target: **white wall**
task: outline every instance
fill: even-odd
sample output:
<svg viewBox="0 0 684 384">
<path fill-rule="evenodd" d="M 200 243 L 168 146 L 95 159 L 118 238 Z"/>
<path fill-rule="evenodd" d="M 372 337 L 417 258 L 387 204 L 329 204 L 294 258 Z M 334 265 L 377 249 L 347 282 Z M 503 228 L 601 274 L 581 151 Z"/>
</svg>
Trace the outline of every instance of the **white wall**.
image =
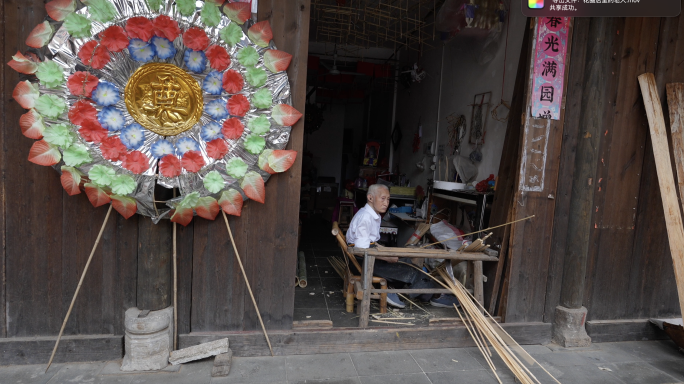
<svg viewBox="0 0 684 384">
<path fill-rule="evenodd" d="M 493 38 L 485 33 L 466 29 L 445 44 L 444 55 L 444 73 L 442 88 L 441 110 L 439 116 L 439 144 L 443 144 L 449 152 L 446 117 L 453 113 L 466 115 L 468 131 L 461 148 L 461 155 L 468 156 L 475 146 L 468 144 L 470 129 L 473 98 L 475 94 L 492 91 L 492 107 L 499 103 L 501 98 L 506 40 L 506 24 L 504 24 L 501 33 Z M 424 54 L 420 59 L 419 65 L 427 71 L 428 77 L 420 83 L 413 83 L 407 91 L 400 84 L 397 102 L 397 120 L 402 127 L 403 139 L 394 157 L 394 168 L 407 175 L 412 186 L 421 185 L 425 188 L 427 179 L 432 177 L 432 172 L 429 168 L 432 159 L 425 159 L 426 170 L 420 171 L 415 165 L 423 156 L 423 147 L 426 142 L 435 141 L 440 79 L 440 68 L 442 55 L 441 42 L 436 42 L 439 47 Z M 526 19 L 520 12 L 520 0 L 513 0 L 511 4 L 510 24 L 506 62 L 504 94 L 504 101 L 511 102 Z M 497 175 L 507 124 L 497 121 L 487 115 L 485 143 L 482 147 L 483 161 L 479 163 L 477 180 L 485 179 L 491 174 Z M 412 151 L 412 143 L 421 115 L 423 131 L 420 150 L 415 155 Z M 402 49 L 401 56 L 402 65 L 411 65 L 419 58 L 414 54 Z M 483 48 L 489 40 L 488 50 L 495 57 L 482 65 Z"/>
<path fill-rule="evenodd" d="M 318 176 L 335 176 L 337 184 L 344 181 L 341 174 L 342 166 L 342 146 L 345 123 L 345 106 L 341 104 L 329 104 L 323 114 L 325 120 L 320 129 L 314 132 L 308 137 L 307 150 L 313 153 L 314 161 L 318 169 Z"/>
</svg>

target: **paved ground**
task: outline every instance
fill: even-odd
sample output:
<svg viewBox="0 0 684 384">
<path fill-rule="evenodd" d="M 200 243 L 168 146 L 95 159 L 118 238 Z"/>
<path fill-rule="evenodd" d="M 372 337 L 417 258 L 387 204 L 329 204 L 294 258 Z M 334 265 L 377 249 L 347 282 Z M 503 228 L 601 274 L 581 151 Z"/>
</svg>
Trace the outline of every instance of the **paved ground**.
<svg viewBox="0 0 684 384">
<path fill-rule="evenodd" d="M 248 358 L 235 357 L 229 377 L 211 379 L 210 374 L 213 361 L 209 359 L 184 365 L 176 372 L 133 374 L 115 373 L 116 362 L 53 365 L 47 374 L 43 374 L 44 365 L 17 366 L 0 366 L 0 384 L 50 383 L 129 384 L 145 383 L 154 384 L 221 384 L 323 383 L 332 384 L 445 384 L 449 383 L 470 384 L 495 384 L 496 380 L 476 348 L 447 349 L 361 353 L 348 353 Z M 624 383 L 661 384 L 684 383 L 684 357 L 671 342 L 651 341 L 595 344 L 589 348 L 573 351 L 543 346 L 528 346 L 524 348 L 563 384 L 582 384 L 595 383 L 618 384 Z M 516 382 L 501 361 L 494 358 L 503 383 Z M 537 366 L 530 370 L 544 383 L 554 382 Z"/>
</svg>

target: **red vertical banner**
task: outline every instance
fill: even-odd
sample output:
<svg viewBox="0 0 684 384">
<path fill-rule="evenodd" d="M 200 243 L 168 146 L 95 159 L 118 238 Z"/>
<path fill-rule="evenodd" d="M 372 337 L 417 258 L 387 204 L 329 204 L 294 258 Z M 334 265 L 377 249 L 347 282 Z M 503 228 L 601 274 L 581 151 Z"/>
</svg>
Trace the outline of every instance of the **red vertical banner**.
<svg viewBox="0 0 684 384">
<path fill-rule="evenodd" d="M 563 92 L 568 36 L 568 32 L 570 21 L 570 17 L 545 17 L 537 19 L 535 46 L 531 116 L 537 118 L 559 120 Z"/>
</svg>

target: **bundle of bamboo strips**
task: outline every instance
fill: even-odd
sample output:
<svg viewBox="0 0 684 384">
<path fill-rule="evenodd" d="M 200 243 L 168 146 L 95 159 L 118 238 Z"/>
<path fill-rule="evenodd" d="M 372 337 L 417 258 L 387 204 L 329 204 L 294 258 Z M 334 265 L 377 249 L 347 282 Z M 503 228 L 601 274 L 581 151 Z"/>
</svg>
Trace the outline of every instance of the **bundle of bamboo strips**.
<svg viewBox="0 0 684 384">
<path fill-rule="evenodd" d="M 333 267 L 336 272 L 340 277 L 344 279 L 345 278 L 346 270 L 347 267 L 344 261 L 340 258 L 335 256 L 330 256 L 332 257 L 328 257 L 328 260 Z"/>
<path fill-rule="evenodd" d="M 502 383 L 492 360 L 490 345 L 522 384 L 542 384 L 520 360 L 518 356 L 523 359 L 531 366 L 538 365 L 556 382 L 561 383 L 554 377 L 519 345 L 491 316 L 484 308 L 465 288 L 460 282 L 451 279 L 445 270 L 439 267 L 438 273 L 446 284 L 431 276 L 436 281 L 453 293 L 461 304 L 461 310 L 454 306 L 460 318 L 480 351 L 484 357 L 499 383 Z"/>
<path fill-rule="evenodd" d="M 557 383 L 562 384 L 554 377 L 518 344 L 459 281 L 452 279 L 446 271 L 446 264 L 442 264 L 430 273 L 425 272 L 412 264 L 399 262 L 412 267 L 431 278 L 439 284 L 453 293 L 461 304 L 461 310 L 454 305 L 460 319 L 465 326 L 480 351 L 483 355 L 498 382 L 502 384 L 492 360 L 490 345 L 522 384 L 542 384 L 520 360 L 518 356 L 525 360 L 530 367 L 537 365 Z M 441 279 L 435 278 L 434 274 L 438 275 Z"/>
</svg>

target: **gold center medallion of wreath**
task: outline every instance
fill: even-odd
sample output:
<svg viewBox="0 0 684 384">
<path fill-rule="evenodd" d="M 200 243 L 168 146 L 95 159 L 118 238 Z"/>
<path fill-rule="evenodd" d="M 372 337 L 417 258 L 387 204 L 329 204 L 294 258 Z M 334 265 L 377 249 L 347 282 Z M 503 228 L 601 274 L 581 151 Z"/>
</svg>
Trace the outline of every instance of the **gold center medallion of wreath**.
<svg viewBox="0 0 684 384">
<path fill-rule="evenodd" d="M 185 71 L 175 65 L 162 63 L 150 63 L 139 68 L 130 78 L 125 89 L 125 104 L 131 116 L 144 127 L 153 132 L 163 136 L 170 136 L 177 135 L 190 129 L 199 121 L 203 111 L 203 100 L 202 91 L 197 81 Z"/>
</svg>

